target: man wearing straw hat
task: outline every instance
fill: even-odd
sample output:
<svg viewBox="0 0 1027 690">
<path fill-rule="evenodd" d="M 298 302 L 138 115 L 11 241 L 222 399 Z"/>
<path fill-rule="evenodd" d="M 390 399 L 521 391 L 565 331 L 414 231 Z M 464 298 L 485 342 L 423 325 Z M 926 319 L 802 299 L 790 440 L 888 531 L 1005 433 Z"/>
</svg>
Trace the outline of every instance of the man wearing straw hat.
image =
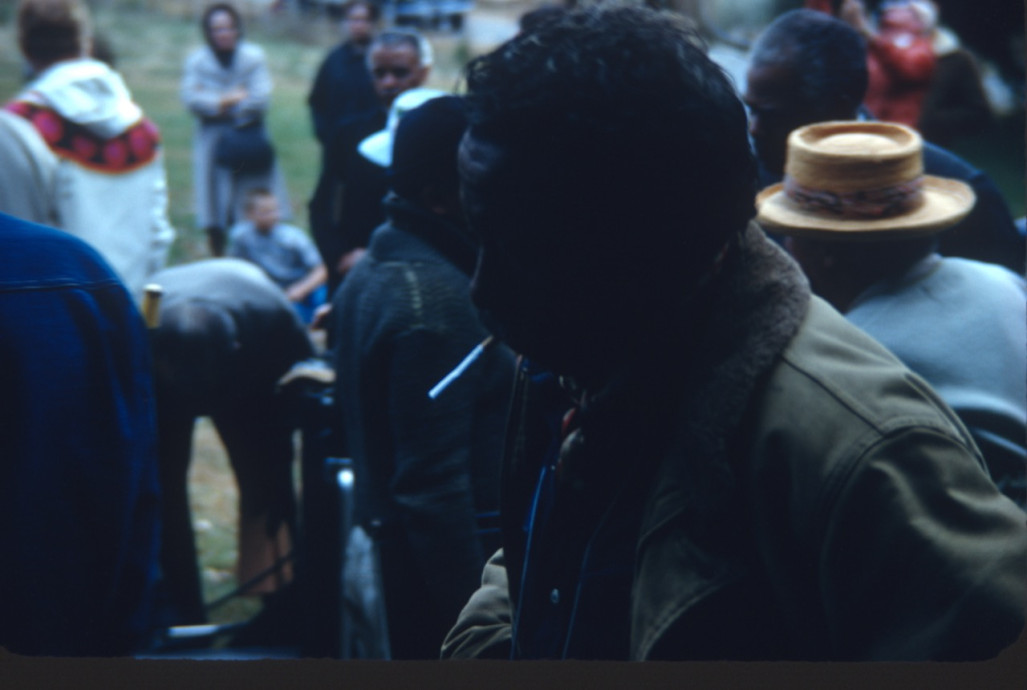
<svg viewBox="0 0 1027 690">
<path fill-rule="evenodd" d="M 780 181 L 783 170 L 787 137 L 792 130 L 801 126 L 824 121 L 858 119 L 868 82 L 865 41 L 852 26 L 821 12 L 799 9 L 782 14 L 764 30 L 751 51 L 744 96 L 750 115 L 750 131 L 759 166 L 759 179 L 762 187 Z M 978 201 L 971 211 L 940 238 L 940 254 L 996 263 L 1023 274 L 1027 252 L 1024 237 L 1017 231 L 1005 200 L 989 176 L 942 148 L 926 143 L 923 148 L 924 168 L 930 174 L 962 180 L 973 188 Z"/>
<path fill-rule="evenodd" d="M 771 187 L 759 197 L 759 221 L 768 229 L 786 235 L 785 245 L 801 264 L 815 292 L 898 355 L 903 362 L 926 379 L 962 418 L 987 460 L 992 477 L 1005 493 L 1024 507 L 1027 427 L 1027 323 L 1024 319 L 1027 302 L 1023 278 L 992 264 L 936 255 L 937 234 L 962 218 L 973 204 L 973 191 L 960 181 L 922 175 L 920 136 L 914 130 L 891 123 L 847 123 L 812 124 L 791 134 L 785 184 Z"/>
<path fill-rule="evenodd" d="M 523 355 L 508 426 L 501 501 L 503 547 L 484 568 L 482 585 L 461 613 L 442 650 L 445 657 L 648 659 L 802 659 L 811 660 L 960 659 L 992 657 L 1021 635 L 1027 601 L 1027 525 L 1022 512 L 994 486 L 967 431 L 947 406 L 891 354 L 810 292 L 796 264 L 751 221 L 755 191 L 745 112 L 726 77 L 704 54 L 680 20 L 642 8 L 599 6 L 563 14 L 506 43 L 468 66 L 470 125 L 459 152 L 464 209 L 482 245 L 471 292 L 492 332 Z"/>
</svg>

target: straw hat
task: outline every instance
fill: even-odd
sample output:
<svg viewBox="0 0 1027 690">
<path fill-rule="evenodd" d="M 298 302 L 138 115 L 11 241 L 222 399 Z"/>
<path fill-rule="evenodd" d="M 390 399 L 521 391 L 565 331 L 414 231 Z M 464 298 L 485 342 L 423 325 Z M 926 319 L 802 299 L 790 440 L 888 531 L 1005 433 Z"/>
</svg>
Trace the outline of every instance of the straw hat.
<svg viewBox="0 0 1027 690">
<path fill-rule="evenodd" d="M 923 174 L 921 137 L 914 129 L 894 123 L 856 121 L 818 123 L 797 129 L 789 135 L 784 181 L 761 191 L 756 197 L 757 221 L 770 230 L 789 235 L 818 237 L 822 239 L 898 239 L 933 234 L 953 225 L 966 216 L 975 203 L 975 195 L 969 186 L 960 181 Z"/>
</svg>

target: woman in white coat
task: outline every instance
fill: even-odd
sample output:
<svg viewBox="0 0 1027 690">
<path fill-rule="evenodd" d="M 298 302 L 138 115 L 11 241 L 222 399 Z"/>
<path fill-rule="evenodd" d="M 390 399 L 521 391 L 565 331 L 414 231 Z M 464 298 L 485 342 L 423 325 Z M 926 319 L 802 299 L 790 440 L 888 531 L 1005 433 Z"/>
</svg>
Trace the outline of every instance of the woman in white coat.
<svg viewBox="0 0 1027 690">
<path fill-rule="evenodd" d="M 262 121 L 268 109 L 272 83 L 263 49 L 243 39 L 241 16 L 230 3 L 216 3 L 207 8 L 200 23 L 207 45 L 195 49 L 186 59 L 181 90 L 182 100 L 196 119 L 193 151 L 194 169 L 194 195 L 197 226 L 206 230 L 213 255 L 223 255 L 227 228 L 242 216 L 242 206 L 247 190 L 254 187 L 273 188 L 287 217 L 290 208 L 283 180 L 275 164 L 261 172 L 234 170 L 215 161 L 218 141 L 233 128 Z"/>
</svg>

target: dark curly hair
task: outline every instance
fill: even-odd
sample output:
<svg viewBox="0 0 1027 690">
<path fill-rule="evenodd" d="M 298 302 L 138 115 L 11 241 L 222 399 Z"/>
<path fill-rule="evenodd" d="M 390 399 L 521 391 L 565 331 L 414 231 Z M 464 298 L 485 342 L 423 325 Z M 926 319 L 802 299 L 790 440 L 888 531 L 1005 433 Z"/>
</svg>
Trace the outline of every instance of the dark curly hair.
<svg viewBox="0 0 1027 690">
<path fill-rule="evenodd" d="M 647 261 L 667 260 L 684 269 L 703 267 L 733 234 L 741 232 L 754 214 L 755 165 L 749 145 L 745 110 L 724 72 L 706 56 L 702 41 L 684 17 L 638 7 L 599 5 L 557 14 L 469 64 L 467 72 L 469 118 L 473 135 L 497 142 L 514 153 L 522 171 L 554 189 L 555 212 L 573 214 L 575 227 L 588 233 L 588 241 L 645 247 Z"/>
</svg>

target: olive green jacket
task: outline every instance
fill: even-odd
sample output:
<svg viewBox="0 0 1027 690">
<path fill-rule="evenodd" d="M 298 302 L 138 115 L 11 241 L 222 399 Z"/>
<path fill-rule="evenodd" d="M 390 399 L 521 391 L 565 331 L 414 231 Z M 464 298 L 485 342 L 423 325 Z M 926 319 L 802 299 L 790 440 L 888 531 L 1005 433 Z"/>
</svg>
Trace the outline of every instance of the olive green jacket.
<svg viewBox="0 0 1027 690">
<path fill-rule="evenodd" d="M 636 548 L 629 620 L 609 623 L 630 626 L 630 659 L 760 659 L 871 660 L 971 659 L 992 657 L 1020 636 L 1027 606 L 1027 522 L 1023 513 L 997 490 L 964 426 L 923 380 L 809 291 L 791 260 L 751 227 L 717 297 L 718 315 L 702 337 L 707 346 L 689 354 L 692 370 L 703 371 L 681 395 L 678 420 L 641 505 L 612 503 L 611 513 L 632 505 L 644 511 Z M 512 608 L 504 553 L 500 550 L 485 567 L 481 588 L 472 596 L 443 645 L 443 658 L 506 657 L 510 654 Z M 531 387 L 522 381 L 516 394 L 504 480 L 515 479 L 525 422 L 516 412 L 530 404 Z M 720 493 L 695 473 L 704 465 L 729 467 L 730 481 Z M 572 627 L 568 637 L 598 635 L 603 631 Z M 639 466 L 627 457 L 624 468 Z"/>
</svg>

